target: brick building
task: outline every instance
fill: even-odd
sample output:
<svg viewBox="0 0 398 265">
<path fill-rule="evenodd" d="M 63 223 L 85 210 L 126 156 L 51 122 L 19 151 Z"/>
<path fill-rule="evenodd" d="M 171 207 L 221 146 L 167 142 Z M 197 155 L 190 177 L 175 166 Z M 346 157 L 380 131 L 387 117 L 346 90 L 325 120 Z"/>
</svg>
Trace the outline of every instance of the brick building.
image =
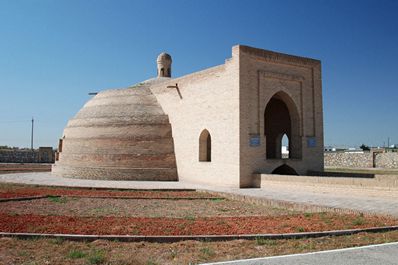
<svg viewBox="0 0 398 265">
<path fill-rule="evenodd" d="M 164 52 L 157 58 L 158 76 L 128 88 L 107 90 L 96 94 L 68 123 L 60 142 L 58 160 L 53 167 L 53 172 L 60 176 L 95 179 L 140 180 L 180 180 L 224 186 L 247 187 L 254 185 L 253 173 L 306 174 L 308 170 L 323 171 L 323 128 L 321 64 L 318 60 L 283 54 L 241 45 L 232 47 L 232 57 L 226 60 L 224 64 L 177 78 L 171 78 L 172 57 Z M 289 157 L 282 159 L 281 144 L 284 134 L 289 139 Z"/>
</svg>

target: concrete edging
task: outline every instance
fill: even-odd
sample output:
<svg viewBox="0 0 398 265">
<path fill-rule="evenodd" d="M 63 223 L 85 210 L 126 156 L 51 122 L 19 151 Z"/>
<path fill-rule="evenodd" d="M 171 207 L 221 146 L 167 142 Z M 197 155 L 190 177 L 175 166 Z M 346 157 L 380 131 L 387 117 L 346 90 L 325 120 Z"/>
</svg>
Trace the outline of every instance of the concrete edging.
<svg viewBox="0 0 398 265">
<path fill-rule="evenodd" d="M 117 235 L 86 235 L 64 234 L 27 233 L 18 233 L 0 232 L 0 237 L 14 237 L 22 239 L 53 238 L 58 238 L 73 241 L 87 241 L 89 242 L 97 240 L 113 240 L 123 242 L 139 242 L 143 241 L 147 242 L 168 243 L 190 240 L 210 242 L 211 241 L 220 241 L 237 240 L 241 239 L 245 240 L 266 239 L 274 240 L 279 239 L 289 239 L 312 238 L 331 236 L 336 236 L 349 235 L 366 232 L 369 233 L 375 233 L 393 231 L 398 230 L 398 226 L 387 226 L 385 227 L 377 227 L 361 229 L 337 230 L 332 231 L 314 232 L 295 233 L 275 234 L 253 234 L 231 235 L 193 235 L 171 236 L 159 236 Z"/>
<path fill-rule="evenodd" d="M 30 200 L 41 199 L 51 197 L 51 196 L 45 195 L 41 195 L 37 196 L 23 197 L 6 198 L 0 198 L 0 204 L 1 202 L 18 201 Z M 59 196 L 52 196 L 53 197 L 61 197 Z"/>
</svg>

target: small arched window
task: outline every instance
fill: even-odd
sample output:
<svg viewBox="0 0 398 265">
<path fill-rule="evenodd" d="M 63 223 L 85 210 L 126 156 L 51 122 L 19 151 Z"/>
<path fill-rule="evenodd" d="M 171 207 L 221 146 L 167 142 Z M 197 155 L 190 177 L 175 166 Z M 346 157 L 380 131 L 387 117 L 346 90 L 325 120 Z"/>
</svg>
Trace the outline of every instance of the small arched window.
<svg viewBox="0 0 398 265">
<path fill-rule="evenodd" d="M 284 134 L 283 135 L 281 141 L 281 158 L 289 158 L 289 138 L 286 133 Z"/>
<path fill-rule="evenodd" d="M 202 131 L 199 138 L 199 161 L 202 162 L 210 162 L 211 160 L 211 137 L 209 132 L 206 129 Z"/>
</svg>

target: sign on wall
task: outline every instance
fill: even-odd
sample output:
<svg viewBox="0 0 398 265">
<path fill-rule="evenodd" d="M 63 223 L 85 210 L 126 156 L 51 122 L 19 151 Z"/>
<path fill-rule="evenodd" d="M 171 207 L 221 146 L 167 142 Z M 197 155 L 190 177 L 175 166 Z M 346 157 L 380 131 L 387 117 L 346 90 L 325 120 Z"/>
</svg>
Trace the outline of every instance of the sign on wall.
<svg viewBox="0 0 398 265">
<path fill-rule="evenodd" d="M 255 147 L 260 146 L 260 136 L 258 135 L 252 135 L 250 136 L 250 140 L 249 144 L 251 147 Z"/>
<path fill-rule="evenodd" d="M 312 148 L 316 147 L 316 138 L 314 137 L 308 137 L 307 140 L 307 147 Z"/>
</svg>

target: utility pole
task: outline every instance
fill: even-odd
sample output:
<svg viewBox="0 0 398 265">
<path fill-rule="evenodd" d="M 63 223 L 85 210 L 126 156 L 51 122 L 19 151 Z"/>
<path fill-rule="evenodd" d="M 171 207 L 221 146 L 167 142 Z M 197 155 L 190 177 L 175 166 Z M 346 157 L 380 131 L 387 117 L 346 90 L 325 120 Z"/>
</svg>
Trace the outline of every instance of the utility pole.
<svg viewBox="0 0 398 265">
<path fill-rule="evenodd" d="M 390 137 L 388 137 L 388 141 L 387 148 L 391 147 L 390 146 Z"/>
<path fill-rule="evenodd" d="M 32 116 L 31 124 L 32 122 L 31 129 L 31 149 L 33 152 L 33 140 L 34 126 L 34 119 Z"/>
</svg>

